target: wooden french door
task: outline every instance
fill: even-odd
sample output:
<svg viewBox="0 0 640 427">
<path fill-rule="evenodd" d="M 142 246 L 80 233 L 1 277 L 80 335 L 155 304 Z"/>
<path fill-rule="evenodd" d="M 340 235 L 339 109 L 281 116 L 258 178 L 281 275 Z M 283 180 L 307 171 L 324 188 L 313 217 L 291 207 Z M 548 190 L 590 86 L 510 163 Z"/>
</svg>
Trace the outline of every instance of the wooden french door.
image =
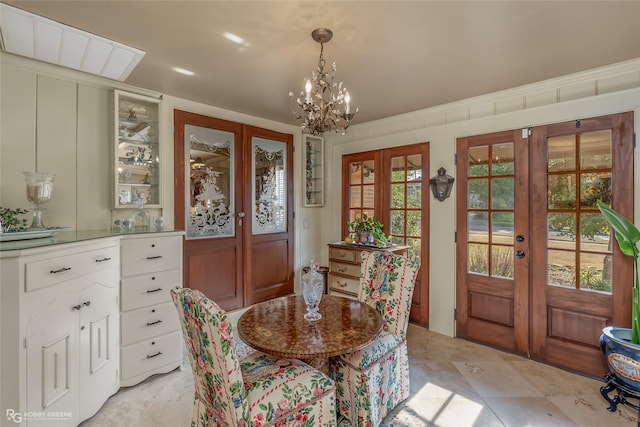
<svg viewBox="0 0 640 427">
<path fill-rule="evenodd" d="M 346 155 L 342 159 L 343 187 L 342 203 L 343 235 L 348 235 L 347 222 L 365 214 L 379 219 L 384 225 L 384 232 L 392 237 L 392 243 L 409 246 L 408 257 L 418 262 L 421 266 L 416 279 L 416 284 L 412 299 L 410 318 L 412 322 L 428 326 L 429 312 L 429 258 L 428 254 L 429 240 L 429 186 L 428 181 L 429 143 L 411 145 Z"/>
<path fill-rule="evenodd" d="M 184 252 L 184 285 L 202 291 L 224 309 L 229 310 L 293 292 L 293 258 L 292 135 L 285 134 L 179 110 L 174 110 L 174 165 L 175 187 L 174 203 L 176 228 L 185 229 Z"/>
<path fill-rule="evenodd" d="M 457 238 L 457 335 L 528 355 L 532 358 L 599 377 L 607 370 L 597 342 L 603 326 L 613 324 L 630 325 L 632 269 L 628 258 L 621 255 L 595 202 L 599 198 L 630 218 L 633 212 L 633 117 L 632 112 L 519 130 L 459 139 L 457 170 L 458 185 Z"/>
</svg>

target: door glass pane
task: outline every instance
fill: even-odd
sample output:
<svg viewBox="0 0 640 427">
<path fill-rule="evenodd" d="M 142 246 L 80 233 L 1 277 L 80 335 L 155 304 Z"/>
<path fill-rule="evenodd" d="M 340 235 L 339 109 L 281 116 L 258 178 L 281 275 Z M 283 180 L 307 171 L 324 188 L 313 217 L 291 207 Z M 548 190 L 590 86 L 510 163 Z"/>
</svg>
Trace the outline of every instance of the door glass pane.
<svg viewBox="0 0 640 427">
<path fill-rule="evenodd" d="M 483 244 L 470 243 L 468 246 L 468 269 L 469 273 L 474 273 L 479 274 L 488 275 L 489 271 L 488 258 L 489 260 L 489 245 Z"/>
<path fill-rule="evenodd" d="M 372 212 L 375 205 L 375 199 L 374 186 L 372 185 L 363 185 L 362 188 L 363 195 L 362 204 L 363 207 L 371 208 Z"/>
<path fill-rule="evenodd" d="M 354 208 L 358 207 L 362 207 L 362 187 L 360 186 L 351 186 L 350 189 L 350 206 Z"/>
<path fill-rule="evenodd" d="M 574 213 L 548 213 L 547 217 L 548 239 L 548 248 L 567 249 L 575 249 L 576 223 L 576 217 Z"/>
<path fill-rule="evenodd" d="M 514 182 L 513 178 L 495 178 L 491 180 L 491 209 L 513 209 L 514 205 Z"/>
<path fill-rule="evenodd" d="M 416 210 L 406 211 L 407 225 L 407 229 L 406 234 L 409 236 L 421 237 L 421 212 Z"/>
<path fill-rule="evenodd" d="M 354 162 L 350 163 L 351 178 L 350 182 L 352 185 L 361 184 L 362 182 L 362 162 Z"/>
<path fill-rule="evenodd" d="M 235 135 L 231 132 L 223 131 L 186 124 L 185 129 L 185 158 L 189 159 L 188 176 L 185 182 L 189 182 L 190 188 L 186 202 L 188 207 L 185 211 L 186 235 L 186 239 L 235 236 L 234 221 L 235 210 L 233 194 L 235 174 Z"/>
<path fill-rule="evenodd" d="M 514 268 L 514 254 L 512 246 L 500 246 L 492 245 L 491 250 L 491 276 L 507 278 L 513 278 Z"/>
<path fill-rule="evenodd" d="M 473 242 L 483 242 L 485 243 L 489 241 L 488 230 L 488 216 L 486 212 L 468 212 L 468 241 Z"/>
<path fill-rule="evenodd" d="M 407 238 L 406 241 L 406 245 L 409 246 L 408 254 L 408 258 L 414 262 L 421 263 L 421 239 L 417 238 Z"/>
<path fill-rule="evenodd" d="M 580 203 L 581 207 L 585 207 L 597 209 L 596 201 L 601 200 L 608 205 L 611 203 L 611 172 L 600 172 L 596 173 L 584 173 L 580 174 Z"/>
<path fill-rule="evenodd" d="M 407 181 L 422 180 L 422 155 L 411 155 L 407 157 Z"/>
<path fill-rule="evenodd" d="M 409 183 L 407 186 L 407 208 L 421 208 L 422 191 L 422 187 L 420 182 L 415 183 Z"/>
<path fill-rule="evenodd" d="M 391 159 L 391 182 L 405 181 L 405 157 L 396 157 Z"/>
<path fill-rule="evenodd" d="M 611 281 L 612 277 L 611 264 L 611 255 L 599 253 L 595 253 L 581 252 L 580 259 L 580 289 L 584 290 L 601 292 L 610 294 L 612 290 Z"/>
<path fill-rule="evenodd" d="M 375 182 L 375 178 L 374 161 L 372 160 L 367 160 L 363 162 L 363 168 L 362 172 L 363 178 L 363 183 L 368 184 L 372 184 Z"/>
<path fill-rule="evenodd" d="M 592 169 L 610 169 L 612 166 L 611 143 L 611 130 L 605 130 L 601 131 L 589 132 L 581 134 L 580 143 L 580 159 L 581 169 L 585 170 Z"/>
<path fill-rule="evenodd" d="M 492 176 L 501 175 L 512 175 L 514 172 L 514 166 L 513 143 L 509 143 L 505 144 L 496 144 L 491 147 L 492 154 L 491 169 Z"/>
<path fill-rule="evenodd" d="M 548 176 L 548 209 L 573 209 L 576 205 L 576 179 L 575 174 L 562 174 L 560 175 L 552 175 Z"/>
<path fill-rule="evenodd" d="M 611 253 L 611 246 L 609 231 L 609 223 L 600 212 L 596 213 L 584 213 L 580 214 L 580 238 L 581 247 L 586 250 Z"/>
<path fill-rule="evenodd" d="M 469 148 L 468 153 L 468 177 L 479 176 L 488 176 L 488 164 L 489 146 L 480 146 L 478 147 L 473 147 Z"/>
<path fill-rule="evenodd" d="M 547 269 L 548 279 L 548 284 L 558 286 L 571 288 L 575 288 L 575 275 L 576 271 L 575 258 L 575 251 L 548 250 L 548 265 Z"/>
<path fill-rule="evenodd" d="M 256 137 L 252 137 L 252 168 L 253 184 L 252 229 L 253 234 L 266 234 L 286 231 L 287 227 L 286 219 L 287 199 L 286 179 L 287 173 L 286 169 L 287 159 L 287 143 Z"/>
<path fill-rule="evenodd" d="M 468 181 L 468 209 L 486 209 L 488 206 L 488 179 L 474 179 Z"/>
<path fill-rule="evenodd" d="M 513 212 L 495 212 L 491 214 L 492 243 L 501 244 L 513 244 L 514 240 L 513 238 L 514 222 L 514 216 Z"/>
<path fill-rule="evenodd" d="M 396 235 L 405 236 L 405 212 L 402 210 L 391 210 L 391 234 Z"/>
<path fill-rule="evenodd" d="M 401 184 L 391 184 L 391 208 L 405 208 L 405 184 L 403 183 Z"/>
<path fill-rule="evenodd" d="M 548 139 L 548 172 L 575 170 L 576 168 L 576 152 L 575 135 L 561 135 L 563 136 L 553 137 Z"/>
</svg>

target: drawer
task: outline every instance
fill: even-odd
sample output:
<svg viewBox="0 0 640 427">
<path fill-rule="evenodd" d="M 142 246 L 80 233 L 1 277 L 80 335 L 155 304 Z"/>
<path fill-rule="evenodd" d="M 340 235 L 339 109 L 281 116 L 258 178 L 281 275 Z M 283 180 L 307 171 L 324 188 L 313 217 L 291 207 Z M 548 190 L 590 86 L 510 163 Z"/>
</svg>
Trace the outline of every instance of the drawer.
<svg viewBox="0 0 640 427">
<path fill-rule="evenodd" d="M 360 262 L 359 257 L 357 261 L 356 256 L 360 251 L 349 248 L 342 248 L 330 247 L 329 254 L 329 258 L 332 259 L 344 261 L 349 262 L 358 263 Z"/>
<path fill-rule="evenodd" d="M 181 285 L 181 270 L 170 270 L 129 277 L 121 279 L 121 311 L 127 311 L 147 306 L 171 301 L 170 289 Z"/>
<path fill-rule="evenodd" d="M 121 245 L 121 272 L 122 276 L 128 276 L 166 270 L 179 269 L 182 263 L 182 236 L 152 236 L 141 238 L 123 239 Z"/>
<path fill-rule="evenodd" d="M 121 313 L 121 345 L 124 346 L 170 332 L 178 330 L 180 326 L 177 311 L 173 302 L 166 303 L 147 307 L 123 313 Z"/>
<path fill-rule="evenodd" d="M 43 260 L 29 262 L 25 264 L 25 290 L 28 292 L 43 288 L 48 286 L 110 268 L 117 269 L 118 259 L 118 250 L 116 246 L 104 247 L 106 248 L 93 249 L 85 251 Z"/>
<path fill-rule="evenodd" d="M 183 345 L 180 332 L 176 332 L 144 341 L 140 343 L 121 348 L 121 377 L 123 380 L 152 370 L 167 364 L 174 362 L 180 363 L 181 359 Z"/>
<path fill-rule="evenodd" d="M 357 300 L 357 296 L 350 294 L 339 292 L 340 291 L 331 290 L 329 294 L 335 296 L 347 298 L 355 300 Z"/>
<path fill-rule="evenodd" d="M 329 286 L 330 290 L 335 290 L 339 292 L 350 293 L 358 296 L 359 284 L 359 279 L 329 274 Z"/>
<path fill-rule="evenodd" d="M 342 263 L 340 262 L 330 261 L 330 271 L 333 273 L 337 273 L 349 276 L 359 277 L 361 270 L 361 265 Z"/>
</svg>

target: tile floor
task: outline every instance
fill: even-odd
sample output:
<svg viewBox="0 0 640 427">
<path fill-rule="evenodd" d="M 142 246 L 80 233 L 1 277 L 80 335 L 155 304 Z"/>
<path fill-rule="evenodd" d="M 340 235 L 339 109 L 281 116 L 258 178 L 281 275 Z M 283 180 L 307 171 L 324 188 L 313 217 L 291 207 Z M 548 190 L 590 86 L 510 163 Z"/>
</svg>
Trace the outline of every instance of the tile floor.
<svg viewBox="0 0 640 427">
<path fill-rule="evenodd" d="M 470 342 L 437 334 L 415 325 L 408 325 L 408 344 L 411 368 L 411 394 L 405 404 L 410 410 L 402 412 L 398 409 L 391 416 L 407 420 L 406 425 L 421 427 L 476 427 L 529 426 L 534 427 L 571 426 L 596 427 L 637 425 L 637 414 L 629 408 L 619 404 L 617 412 L 611 413 L 606 410 L 607 404 L 598 392 L 602 382 Z M 82 427 L 180 427 L 189 425 L 193 392 L 192 374 L 187 362 L 185 369 L 153 377 L 134 387 L 124 388 L 108 400 L 98 414 L 83 423 Z"/>
</svg>

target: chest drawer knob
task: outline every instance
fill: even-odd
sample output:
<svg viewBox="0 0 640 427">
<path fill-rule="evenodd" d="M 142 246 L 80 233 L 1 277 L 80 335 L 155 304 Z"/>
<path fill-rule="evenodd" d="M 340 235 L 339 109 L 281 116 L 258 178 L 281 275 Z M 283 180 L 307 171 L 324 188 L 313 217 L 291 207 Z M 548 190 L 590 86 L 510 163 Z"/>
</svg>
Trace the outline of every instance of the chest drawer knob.
<svg viewBox="0 0 640 427">
<path fill-rule="evenodd" d="M 77 304 L 79 305 L 72 306 L 72 310 L 79 310 L 83 307 L 82 306 L 81 304 Z"/>
<path fill-rule="evenodd" d="M 159 351 L 156 353 L 151 355 L 147 355 L 147 359 L 149 359 L 159 356 L 163 354 L 163 353 Z"/>
<path fill-rule="evenodd" d="M 158 256 L 147 256 L 146 259 L 149 260 L 153 260 L 160 259 L 163 257 L 160 255 L 156 255 Z"/>
<path fill-rule="evenodd" d="M 57 270 L 50 270 L 50 274 L 55 274 L 63 272 L 70 271 L 71 269 L 71 267 L 64 267 Z"/>
<path fill-rule="evenodd" d="M 100 259 L 96 259 L 95 262 L 98 263 L 99 263 L 111 260 L 111 258 L 109 257 L 104 257 Z"/>
<path fill-rule="evenodd" d="M 163 288 L 158 288 L 149 290 L 145 291 L 148 293 L 153 293 L 158 292 L 163 290 Z"/>
<path fill-rule="evenodd" d="M 151 322 L 147 322 L 146 325 L 149 326 L 150 326 L 162 323 L 162 320 L 158 320 Z"/>
<path fill-rule="evenodd" d="M 86 301 L 81 304 L 84 306 L 90 306 L 91 302 L 90 300 Z"/>
<path fill-rule="evenodd" d="M 348 283 L 344 282 L 346 283 L 339 282 L 341 281 L 336 281 L 337 285 L 344 288 L 345 287 L 347 287 Z"/>
</svg>

